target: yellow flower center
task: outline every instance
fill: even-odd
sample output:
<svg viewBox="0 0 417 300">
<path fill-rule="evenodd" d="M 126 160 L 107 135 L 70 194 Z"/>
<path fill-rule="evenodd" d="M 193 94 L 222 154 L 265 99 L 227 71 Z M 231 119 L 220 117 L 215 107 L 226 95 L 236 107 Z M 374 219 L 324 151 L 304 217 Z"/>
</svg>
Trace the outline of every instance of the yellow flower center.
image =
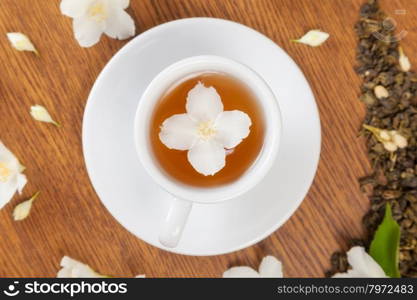
<svg viewBox="0 0 417 300">
<path fill-rule="evenodd" d="M 5 164 L 0 162 L 0 182 L 6 182 L 9 178 L 11 174 L 11 171 Z"/>
<path fill-rule="evenodd" d="M 201 138 L 207 140 L 216 134 L 217 130 L 215 129 L 214 124 L 212 121 L 208 121 L 199 123 L 197 128 L 198 134 L 200 137 Z"/>
<path fill-rule="evenodd" d="M 101 22 L 103 21 L 107 18 L 108 14 L 107 9 L 104 3 L 100 1 L 97 1 L 89 7 L 88 12 L 88 16 L 92 19 L 97 22 Z"/>
</svg>

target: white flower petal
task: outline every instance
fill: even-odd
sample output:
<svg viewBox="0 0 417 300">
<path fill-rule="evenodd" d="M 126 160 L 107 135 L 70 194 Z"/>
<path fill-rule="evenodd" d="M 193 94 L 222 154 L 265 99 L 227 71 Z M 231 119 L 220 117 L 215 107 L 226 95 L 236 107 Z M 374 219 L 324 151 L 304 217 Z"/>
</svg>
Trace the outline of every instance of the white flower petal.
<svg viewBox="0 0 417 300">
<path fill-rule="evenodd" d="M 9 168 L 11 168 L 13 172 L 21 171 L 20 170 L 20 165 L 17 158 L 16 157 L 0 140 L 0 163 L 7 163 Z"/>
<path fill-rule="evenodd" d="M 263 258 L 259 267 L 259 273 L 261 277 L 270 278 L 282 278 L 283 276 L 282 267 L 282 263 L 274 257 L 272 256 L 267 256 Z"/>
<path fill-rule="evenodd" d="M 60 9 L 62 14 L 66 15 L 66 16 L 74 18 L 83 16 L 87 11 L 93 0 L 62 0 L 60 4 Z"/>
<path fill-rule="evenodd" d="M 21 203 L 16 206 L 13 212 L 13 217 L 15 221 L 19 221 L 24 219 L 29 215 L 32 205 L 33 202 L 31 200 L 27 200 L 27 201 Z"/>
<path fill-rule="evenodd" d="M 411 64 L 409 58 L 405 55 L 403 50 L 402 47 L 399 47 L 399 64 L 400 66 L 402 71 L 407 72 L 411 69 Z"/>
<path fill-rule="evenodd" d="M 247 114 L 237 110 L 232 111 L 225 111 L 221 113 L 216 121 L 216 140 L 220 142 L 225 148 L 230 149 L 236 147 L 242 140 L 248 136 L 250 132 L 251 120 Z"/>
<path fill-rule="evenodd" d="M 186 106 L 186 110 L 190 117 L 197 121 L 203 122 L 215 120 L 219 114 L 223 111 L 223 104 L 219 95 L 214 87 L 206 87 L 199 81 L 194 88 L 189 91 L 187 98 Z"/>
<path fill-rule="evenodd" d="M 347 253 L 347 258 L 349 263 L 352 267 L 352 269 L 360 273 L 369 275 L 369 277 L 386 277 L 385 273 L 378 263 L 367 253 L 363 247 L 356 246 L 350 249 Z"/>
<path fill-rule="evenodd" d="M 392 138 L 395 145 L 400 148 L 404 148 L 407 147 L 408 143 L 406 138 L 400 134 L 399 133 L 395 133 Z"/>
<path fill-rule="evenodd" d="M 332 278 L 364 278 L 367 276 L 362 276 L 364 275 L 358 273 L 354 270 L 350 269 L 345 273 L 337 273 L 332 276 Z"/>
<path fill-rule="evenodd" d="M 30 199 L 25 201 L 21 203 L 16 206 L 13 212 L 13 216 L 15 221 L 19 221 L 25 219 L 29 214 L 33 203 L 40 193 L 40 192 L 35 193 Z"/>
<path fill-rule="evenodd" d="M 347 253 L 347 258 L 350 265 L 352 269 L 345 273 L 337 273 L 332 277 L 339 278 L 355 278 L 353 277 L 362 278 L 385 278 L 387 277 L 385 273 L 378 263 L 367 253 L 363 247 L 356 246 L 350 249 Z"/>
<path fill-rule="evenodd" d="M 189 118 L 188 114 L 178 114 L 170 117 L 163 122 L 159 136 L 162 143 L 166 146 L 171 149 L 182 150 L 187 150 L 192 148 L 195 143 L 197 138 L 196 132 L 196 122 Z"/>
<path fill-rule="evenodd" d="M 225 159 L 226 155 L 225 150 L 222 145 L 214 141 L 200 141 L 188 151 L 188 160 L 196 171 L 206 176 L 213 175 L 222 169 L 225 165 Z"/>
<path fill-rule="evenodd" d="M 65 268 L 63 268 L 59 270 L 56 277 L 59 278 L 71 278 L 71 269 Z"/>
<path fill-rule="evenodd" d="M 112 9 L 109 15 L 105 22 L 105 26 L 104 31 L 108 36 L 122 40 L 130 37 L 134 35 L 136 30 L 134 21 L 128 13 L 121 9 Z"/>
<path fill-rule="evenodd" d="M 130 0 L 118 0 L 120 6 L 124 9 L 125 9 L 129 6 L 130 2 Z"/>
<path fill-rule="evenodd" d="M 64 256 L 61 261 L 61 265 L 62 269 L 57 273 L 57 278 L 104 278 L 108 276 L 106 276 L 99 274 L 93 270 L 87 265 L 82 263 L 67 256 Z"/>
<path fill-rule="evenodd" d="M 374 93 L 377 98 L 380 99 L 389 97 L 389 92 L 385 87 L 381 85 L 378 85 L 374 87 Z"/>
<path fill-rule="evenodd" d="M 71 269 L 79 264 L 80 264 L 80 262 L 67 256 L 65 256 L 61 259 L 60 266 L 62 267 Z"/>
<path fill-rule="evenodd" d="M 52 118 L 49 113 L 44 106 L 36 105 L 31 107 L 31 111 L 30 112 L 33 118 L 38 121 L 44 122 L 51 123 L 57 126 L 60 126 L 59 123 L 55 122 Z"/>
<path fill-rule="evenodd" d="M 30 51 L 34 52 L 38 55 L 38 52 L 28 37 L 22 33 L 18 32 L 13 32 L 11 33 L 7 33 L 7 36 L 11 44 L 16 50 L 21 51 Z"/>
<path fill-rule="evenodd" d="M 21 174 L 17 174 L 17 179 L 16 177 L 17 183 L 17 189 L 19 193 L 20 194 L 21 194 L 24 188 L 27 183 L 27 177 L 23 174 L 19 173 Z"/>
<path fill-rule="evenodd" d="M 390 142 L 384 142 L 383 145 L 386 150 L 390 152 L 395 152 L 398 148 L 398 147 L 394 142 L 388 141 Z"/>
<path fill-rule="evenodd" d="M 94 20 L 84 16 L 82 17 L 73 19 L 73 29 L 75 37 L 80 45 L 80 46 L 85 47 L 91 47 L 99 41 L 104 30 L 104 22 L 99 23 Z"/>
<path fill-rule="evenodd" d="M 310 30 L 310 31 L 306 33 L 303 37 L 297 40 L 292 40 L 295 42 L 301 43 L 314 47 L 320 46 L 322 44 L 329 38 L 329 34 L 325 32 L 323 32 L 319 30 Z"/>
<path fill-rule="evenodd" d="M 16 192 L 18 187 L 17 178 L 15 177 L 10 180 L 6 182 L 0 182 L 0 209 L 10 201 L 13 197 Z"/>
<path fill-rule="evenodd" d="M 251 268 L 246 266 L 242 266 L 238 267 L 233 267 L 229 269 L 223 273 L 223 278 L 259 278 L 260 276 L 258 272 Z"/>
<path fill-rule="evenodd" d="M 25 176 L 21 173 L 23 170 L 18 160 L 10 150 L 0 141 L 0 205 L 0 209 L 11 200 L 13 196 L 18 189 L 20 193 L 21 192 L 27 181 Z"/>
<path fill-rule="evenodd" d="M 72 269 L 71 274 L 71 278 L 103 278 L 106 276 L 103 276 L 97 273 L 87 265 L 84 265 L 80 264 Z"/>
</svg>

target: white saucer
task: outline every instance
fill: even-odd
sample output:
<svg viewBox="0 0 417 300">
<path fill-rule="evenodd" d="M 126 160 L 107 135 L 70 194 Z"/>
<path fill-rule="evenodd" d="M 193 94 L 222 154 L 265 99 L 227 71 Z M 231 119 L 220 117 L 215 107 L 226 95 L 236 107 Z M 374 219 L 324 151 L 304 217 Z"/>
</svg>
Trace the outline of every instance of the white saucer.
<svg viewBox="0 0 417 300">
<path fill-rule="evenodd" d="M 267 237 L 291 216 L 304 198 L 312 182 L 318 164 L 320 149 L 320 122 L 314 97 L 302 73 L 289 56 L 273 42 L 261 34 L 245 26 L 225 20 L 206 18 L 193 18 L 179 20 L 160 25 L 136 37 L 118 52 L 106 66 L 96 81 L 89 97 L 85 112 L 83 126 L 83 149 L 88 172 L 94 187 L 101 200 L 114 217 L 126 228 L 141 239 L 164 250 L 187 255 L 213 255 L 226 253 L 247 247 Z M 223 203 L 215 204 L 195 204 L 178 247 L 174 249 L 165 248 L 158 242 L 158 234 L 171 202 L 171 196 L 157 186 L 148 176 L 140 164 L 136 154 L 133 138 L 133 123 L 137 105 L 142 93 L 154 76 L 167 66 L 181 59 L 197 55 L 216 55 L 231 58 L 247 65 L 259 73 L 270 86 L 278 98 L 283 118 L 283 132 L 277 161 L 262 183 L 243 196 Z"/>
</svg>

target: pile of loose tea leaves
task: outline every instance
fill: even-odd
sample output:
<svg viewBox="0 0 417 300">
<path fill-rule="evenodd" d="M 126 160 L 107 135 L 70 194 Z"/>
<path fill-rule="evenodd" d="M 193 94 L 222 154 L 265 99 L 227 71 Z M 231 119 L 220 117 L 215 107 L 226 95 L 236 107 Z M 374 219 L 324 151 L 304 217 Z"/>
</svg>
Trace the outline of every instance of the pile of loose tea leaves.
<svg viewBox="0 0 417 300">
<path fill-rule="evenodd" d="M 361 133 L 365 137 L 368 151 L 368 157 L 373 167 L 373 174 L 364 178 L 360 179 L 361 190 L 369 196 L 371 206 L 370 210 L 363 219 L 363 223 L 368 233 L 367 237 L 363 240 L 352 241 L 352 246 L 357 245 L 368 247 L 373 236 L 384 215 L 386 202 L 391 204 L 393 217 L 401 227 L 401 232 L 399 262 L 399 268 L 402 277 L 417 277 L 417 97 L 417 74 L 409 71 L 409 62 L 399 45 L 398 38 L 393 30 L 395 26 L 379 7 L 377 0 L 370 0 L 361 7 L 360 18 L 355 27 L 359 42 L 357 50 L 357 66 L 356 71 L 363 80 L 361 89 L 360 100 L 367 106 L 366 115 Z M 333 254 L 331 261 L 332 267 L 328 275 L 338 272 L 345 272 L 348 267 L 345 253 L 338 252 Z"/>
</svg>

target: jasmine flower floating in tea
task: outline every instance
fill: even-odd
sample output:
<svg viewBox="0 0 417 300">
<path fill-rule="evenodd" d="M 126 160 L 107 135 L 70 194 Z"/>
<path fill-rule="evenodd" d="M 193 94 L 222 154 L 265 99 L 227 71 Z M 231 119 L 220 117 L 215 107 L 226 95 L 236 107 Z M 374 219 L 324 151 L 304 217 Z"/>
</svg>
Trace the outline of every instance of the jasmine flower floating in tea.
<svg viewBox="0 0 417 300">
<path fill-rule="evenodd" d="M 265 112 L 257 95 L 245 82 L 226 73 L 210 71 L 203 71 L 180 79 L 172 84 L 160 97 L 155 106 L 151 115 L 149 135 L 153 154 L 159 166 L 173 179 L 188 185 L 198 187 L 214 187 L 231 183 L 239 179 L 255 162 L 262 150 L 266 131 Z"/>
<path fill-rule="evenodd" d="M 239 145 L 250 133 L 251 120 L 247 114 L 238 110 L 224 111 L 222 100 L 214 87 L 205 87 L 200 81 L 189 91 L 186 103 L 186 113 L 173 115 L 163 122 L 159 135 L 161 141 L 167 148 L 186 151 L 189 162 L 196 171 L 206 176 L 215 174 L 221 170 L 226 164 L 226 149 L 232 149 Z"/>
</svg>

